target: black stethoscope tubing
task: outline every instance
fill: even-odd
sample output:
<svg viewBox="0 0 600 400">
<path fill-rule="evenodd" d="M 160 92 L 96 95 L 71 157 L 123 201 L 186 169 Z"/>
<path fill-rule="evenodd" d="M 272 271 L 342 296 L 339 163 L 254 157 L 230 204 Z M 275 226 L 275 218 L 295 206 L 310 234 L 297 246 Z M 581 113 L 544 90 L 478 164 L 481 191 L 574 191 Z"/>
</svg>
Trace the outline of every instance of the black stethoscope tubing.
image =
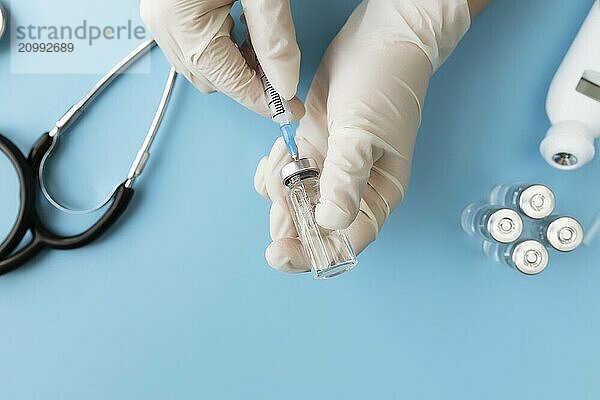
<svg viewBox="0 0 600 400">
<path fill-rule="evenodd" d="M 43 169 L 45 161 L 55 146 L 59 136 L 76 120 L 102 91 L 107 88 L 112 81 L 155 45 L 154 39 L 143 43 L 106 74 L 81 101 L 69 109 L 52 130 L 43 134 L 33 146 L 27 158 L 6 136 L 0 134 L 0 151 L 9 159 L 18 176 L 20 203 L 18 213 L 13 227 L 4 241 L 0 243 L 0 276 L 18 268 L 33 258 L 46 248 L 65 250 L 80 248 L 99 238 L 118 220 L 128 207 L 134 194 L 133 184 L 141 174 L 148 160 L 150 154 L 149 150 L 155 138 L 170 100 L 177 75 L 173 67 L 170 72 L 160 103 L 145 139 L 125 180 L 117 186 L 102 206 L 109 204 L 103 214 L 91 227 L 77 235 L 66 236 L 58 234 L 46 226 L 40 218 L 35 205 L 38 189 L 42 189 Z M 63 211 L 71 211 L 51 199 L 47 193 L 43 191 L 49 201 Z M 28 231 L 31 231 L 31 241 L 18 248 Z"/>
</svg>

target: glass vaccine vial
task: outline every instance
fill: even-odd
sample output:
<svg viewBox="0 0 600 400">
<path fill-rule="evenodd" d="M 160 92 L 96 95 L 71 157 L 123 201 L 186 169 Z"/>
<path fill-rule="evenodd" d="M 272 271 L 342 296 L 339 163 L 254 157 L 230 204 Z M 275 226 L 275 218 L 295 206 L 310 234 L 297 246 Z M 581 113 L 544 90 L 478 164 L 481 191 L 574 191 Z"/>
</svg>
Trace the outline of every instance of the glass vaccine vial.
<svg viewBox="0 0 600 400">
<path fill-rule="evenodd" d="M 483 242 L 483 251 L 487 258 L 510 267 L 526 275 L 536 275 L 545 270 L 549 262 L 549 254 L 545 246 L 540 242 L 536 240 L 525 240 L 511 244 L 504 244 L 489 242 Z"/>
<path fill-rule="evenodd" d="M 552 216 L 544 220 L 533 223 L 531 227 L 531 235 L 542 243 L 551 248 L 560 252 L 569 252 L 573 251 L 581 245 L 584 239 L 584 230 L 582 226 L 578 221 L 570 217 Z"/>
<path fill-rule="evenodd" d="M 478 237 L 484 240 L 502 243 L 511 243 L 516 241 L 521 235 L 523 231 L 523 221 L 517 212 L 511 209 L 483 204 L 471 204 L 464 209 L 461 218 L 461 225 L 464 231 L 471 236 Z"/>
<path fill-rule="evenodd" d="M 537 184 L 510 184 L 506 185 L 497 185 L 491 190 L 489 199 L 491 204 L 497 205 L 514 209 L 520 211 L 526 216 L 533 219 L 542 219 L 551 215 L 554 211 L 556 203 L 555 196 L 552 190 L 545 185 Z"/>
<path fill-rule="evenodd" d="M 287 196 L 288 206 L 300 240 L 311 263 L 313 274 L 316 279 L 326 279 L 335 277 L 354 268 L 357 264 L 357 259 L 345 231 L 331 230 L 320 227 L 316 222 L 315 215 L 315 209 L 320 199 L 319 176 L 319 169 L 317 164 L 313 159 L 302 158 L 288 164 L 282 168 L 281 173 L 283 184 L 289 188 Z"/>
</svg>

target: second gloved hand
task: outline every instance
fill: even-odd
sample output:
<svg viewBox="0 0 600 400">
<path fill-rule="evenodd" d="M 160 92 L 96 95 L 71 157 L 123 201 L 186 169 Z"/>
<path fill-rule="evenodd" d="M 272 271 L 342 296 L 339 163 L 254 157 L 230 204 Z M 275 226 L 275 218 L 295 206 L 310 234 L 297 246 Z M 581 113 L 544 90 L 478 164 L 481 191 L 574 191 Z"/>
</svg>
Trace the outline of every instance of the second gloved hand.
<svg viewBox="0 0 600 400">
<path fill-rule="evenodd" d="M 301 121 L 297 138 L 300 156 L 312 158 L 322 165 L 320 202 L 316 210 L 317 224 L 330 229 L 348 229 L 349 238 L 358 254 L 374 240 L 387 217 L 401 202 L 409 180 L 414 143 L 420 123 L 421 111 L 431 74 L 442 64 L 470 26 L 470 19 L 467 0 L 372 0 L 361 3 L 327 50 L 311 87 L 306 104 L 306 117 Z M 280 169 L 291 160 L 282 141 L 278 139 L 269 156 L 260 161 L 255 180 L 256 190 L 272 201 L 270 220 L 272 242 L 266 252 L 267 261 L 274 268 L 289 272 L 304 272 L 310 268 L 285 202 L 285 189 L 280 180 Z"/>
<path fill-rule="evenodd" d="M 171 64 L 199 90 L 206 93 L 217 91 L 221 92 L 261 115 L 268 117 L 269 113 L 261 82 L 253 68 L 254 54 L 250 51 L 241 52 L 229 36 L 234 24 L 230 11 L 234 0 L 141 0 L 140 13 L 149 30 Z M 298 83 L 300 63 L 300 51 L 296 42 L 295 30 L 291 15 L 289 0 L 248 0 L 243 3 L 244 12 L 255 52 L 273 87 L 287 100 L 294 99 Z M 304 111 L 301 102 L 295 99 L 290 103 L 295 118 L 300 118 Z"/>
</svg>

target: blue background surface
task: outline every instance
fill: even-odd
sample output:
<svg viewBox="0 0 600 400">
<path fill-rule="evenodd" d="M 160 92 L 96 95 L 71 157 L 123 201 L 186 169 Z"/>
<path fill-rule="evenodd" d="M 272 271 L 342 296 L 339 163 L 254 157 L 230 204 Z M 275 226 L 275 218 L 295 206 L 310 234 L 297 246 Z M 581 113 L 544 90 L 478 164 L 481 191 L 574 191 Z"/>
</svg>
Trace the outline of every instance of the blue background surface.
<svg viewBox="0 0 600 400">
<path fill-rule="evenodd" d="M 529 278 L 484 260 L 477 244 L 459 231 L 458 214 L 467 203 L 480 199 L 497 182 L 542 181 L 556 189 L 561 213 L 572 214 L 588 224 L 600 208 L 599 159 L 579 171 L 564 173 L 549 168 L 536 149 L 548 126 L 543 104 L 549 82 L 593 1 L 498 0 L 475 21 L 468 36 L 432 81 L 416 152 L 411 186 L 403 206 L 390 217 L 377 242 L 361 255 L 358 269 L 334 281 L 314 282 L 309 275 L 289 276 L 270 270 L 263 259 L 263 250 L 268 243 L 268 203 L 253 192 L 253 174 L 259 158 L 268 152 L 277 132 L 272 125 L 220 95 L 204 96 L 183 80 L 178 83 L 172 105 L 129 214 L 106 238 L 84 249 L 68 252 L 48 252 L 21 270 L 0 278 L 0 399 L 163 399 L 167 398 L 354 399 L 507 399 L 599 399 L 600 274 L 598 245 L 553 258 L 549 270 L 537 277 Z M 88 203 L 100 199 L 125 173 L 148 125 L 166 77 L 167 65 L 159 51 L 153 52 L 153 75 L 134 75 L 120 81 L 77 126 L 52 165 L 53 188 L 71 202 Z M 5 40 L 0 48 L 0 130 L 25 149 L 98 79 L 91 75 L 39 76 L 9 75 L 9 47 Z M 303 58 L 300 94 L 304 97 L 323 51 L 357 1 L 295 0 L 294 11 Z M 16 183 L 5 164 L 0 163 L 1 211 L 5 225 L 16 208 Z M 74 231 L 89 221 L 45 212 L 61 231 Z M 122 3 L 114 0 L 109 4 L 117 15 Z"/>
</svg>

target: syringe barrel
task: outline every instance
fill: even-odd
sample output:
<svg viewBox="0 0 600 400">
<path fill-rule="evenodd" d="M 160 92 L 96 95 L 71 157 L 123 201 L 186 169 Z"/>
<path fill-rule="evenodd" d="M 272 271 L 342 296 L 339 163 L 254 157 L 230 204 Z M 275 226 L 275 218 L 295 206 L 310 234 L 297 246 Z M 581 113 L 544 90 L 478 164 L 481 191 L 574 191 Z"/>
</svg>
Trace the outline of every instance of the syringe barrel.
<svg viewBox="0 0 600 400">
<path fill-rule="evenodd" d="M 285 125 L 290 123 L 292 119 L 292 112 L 288 102 L 282 97 L 279 94 L 273 87 L 269 81 L 265 73 L 257 59 L 256 60 L 256 69 L 263 86 L 266 99 L 273 121 L 280 125 Z"/>
</svg>

